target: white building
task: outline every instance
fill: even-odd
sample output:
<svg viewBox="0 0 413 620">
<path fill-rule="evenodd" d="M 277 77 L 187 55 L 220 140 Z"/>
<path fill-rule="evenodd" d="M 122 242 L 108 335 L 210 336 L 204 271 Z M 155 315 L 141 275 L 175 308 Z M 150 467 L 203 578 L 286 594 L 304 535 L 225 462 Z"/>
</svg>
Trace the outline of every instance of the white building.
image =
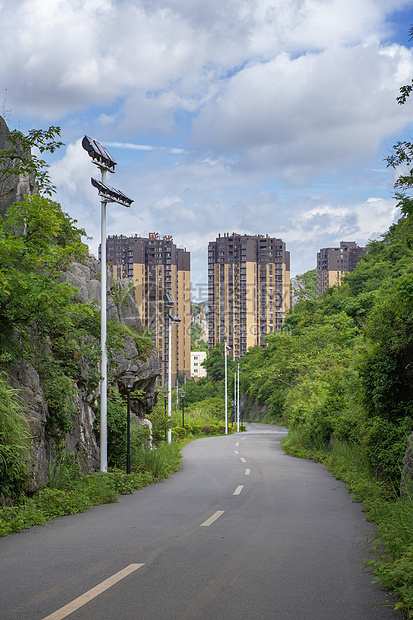
<svg viewBox="0 0 413 620">
<path fill-rule="evenodd" d="M 205 360 L 207 356 L 207 352 L 203 351 L 191 351 L 191 376 L 196 380 L 202 377 L 206 377 L 207 373 L 205 368 L 200 364 Z"/>
</svg>

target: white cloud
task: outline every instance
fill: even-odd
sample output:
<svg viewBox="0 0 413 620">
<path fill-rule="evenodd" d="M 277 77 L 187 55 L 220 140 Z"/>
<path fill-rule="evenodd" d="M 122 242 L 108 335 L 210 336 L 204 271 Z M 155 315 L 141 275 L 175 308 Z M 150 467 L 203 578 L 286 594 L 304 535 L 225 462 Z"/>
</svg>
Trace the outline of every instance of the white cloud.
<svg viewBox="0 0 413 620">
<path fill-rule="evenodd" d="M 289 168 L 311 164 L 306 173 L 322 165 L 331 168 L 341 162 L 374 153 L 382 138 L 401 129 L 409 119 L 409 111 L 396 105 L 395 94 L 408 73 L 413 74 L 413 56 L 406 49 L 393 47 L 385 52 L 375 44 L 329 50 L 319 53 L 309 53 L 296 59 L 283 52 L 267 63 L 249 65 L 226 83 L 216 99 L 205 106 L 194 123 L 194 137 L 199 147 L 207 145 L 216 152 L 242 153 L 250 165 L 280 167 L 289 178 Z"/>
<path fill-rule="evenodd" d="M 79 143 L 85 132 L 109 146 L 119 164 L 111 184 L 136 199 L 131 209 L 114 206 L 108 208 L 108 234 L 146 234 L 153 231 L 171 235 L 192 252 L 194 281 L 205 281 L 207 244 L 221 232 L 266 233 L 284 238 L 292 254 L 292 270 L 301 272 L 314 266 L 317 250 L 345 239 L 361 242 L 384 231 L 394 218 L 394 201 L 389 199 L 392 172 L 374 173 L 386 154 L 377 149 L 411 124 L 411 105 L 398 106 L 395 100 L 400 85 L 410 82 L 413 71 L 413 52 L 393 40 L 394 24 L 388 20 L 397 9 L 413 10 L 413 0 L 187 0 L 21 0 L 16 3 L 0 3 L 0 82 L 6 90 L 11 126 L 36 127 L 59 123 L 68 146 L 51 170 L 63 206 L 94 238 L 91 247 L 96 254 L 100 233 L 100 203 L 89 177 L 99 175 Z"/>
</svg>

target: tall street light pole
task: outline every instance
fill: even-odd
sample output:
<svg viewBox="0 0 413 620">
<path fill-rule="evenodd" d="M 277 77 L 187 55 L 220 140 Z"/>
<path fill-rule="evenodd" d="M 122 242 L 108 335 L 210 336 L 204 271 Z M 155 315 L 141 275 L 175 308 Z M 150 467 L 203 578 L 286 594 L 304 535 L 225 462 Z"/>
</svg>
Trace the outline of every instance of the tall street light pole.
<svg viewBox="0 0 413 620">
<path fill-rule="evenodd" d="M 234 408 L 234 417 L 233 421 L 235 424 L 236 420 L 236 415 L 237 407 L 236 409 L 237 401 L 237 374 L 235 369 L 234 371 L 234 402 L 233 400 Z"/>
<path fill-rule="evenodd" d="M 172 327 L 172 323 L 179 323 L 180 319 L 172 314 L 171 311 L 174 306 L 174 301 L 172 295 L 167 292 L 164 295 L 164 301 L 166 306 L 168 310 L 168 444 L 171 444 L 172 439 L 171 424 L 171 394 L 172 388 L 171 365 L 171 343 Z"/>
<path fill-rule="evenodd" d="M 129 208 L 133 201 L 122 192 L 111 187 L 106 184 L 106 172 L 115 173 L 116 162 L 105 148 L 97 141 L 85 135 L 82 141 L 82 146 L 88 153 L 94 163 L 101 172 L 101 180 L 91 179 L 92 185 L 98 190 L 98 194 L 101 199 L 101 378 L 100 436 L 100 471 L 107 472 L 107 352 L 106 343 L 107 339 L 106 278 L 106 210 L 107 202 L 114 202 Z"/>
<path fill-rule="evenodd" d="M 224 339 L 224 357 L 225 363 L 224 361 L 225 369 L 225 383 L 224 381 L 225 387 L 225 434 L 228 434 L 228 398 L 227 371 L 227 338 L 225 334 Z"/>
<path fill-rule="evenodd" d="M 239 433 L 239 369 L 240 371 L 239 364 L 239 360 L 237 360 L 238 372 L 238 381 L 237 400 L 237 433 Z"/>
</svg>

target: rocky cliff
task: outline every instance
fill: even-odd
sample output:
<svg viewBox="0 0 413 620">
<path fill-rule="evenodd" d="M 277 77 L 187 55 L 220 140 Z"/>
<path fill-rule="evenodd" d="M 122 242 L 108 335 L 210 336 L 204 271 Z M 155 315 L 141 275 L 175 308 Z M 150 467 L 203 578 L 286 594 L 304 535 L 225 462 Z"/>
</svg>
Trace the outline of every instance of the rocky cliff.
<svg viewBox="0 0 413 620">
<path fill-rule="evenodd" d="M 21 200 L 25 194 L 30 195 L 35 191 L 34 176 L 20 175 L 9 175 L 7 172 L 8 165 L 7 160 L 0 161 L 0 215 L 3 216 L 10 205 L 17 200 Z M 4 119 L 0 115 L 0 152 L 14 149 L 13 145 L 8 140 L 8 136 L 10 135 L 10 131 Z"/>
<path fill-rule="evenodd" d="M 10 384 L 19 391 L 25 410 L 29 419 L 32 433 L 32 465 L 33 477 L 30 490 L 35 490 L 38 485 L 47 481 L 48 463 L 54 453 L 55 443 L 47 434 L 48 405 L 39 376 L 34 366 L 26 361 L 22 361 L 7 370 Z M 134 388 L 145 391 L 144 399 L 131 402 L 132 423 L 148 424 L 147 415 L 151 413 L 156 402 L 157 396 L 156 380 L 161 370 L 156 350 L 152 350 L 147 359 L 143 359 L 132 336 L 126 336 L 123 349 L 114 354 L 112 365 L 108 374 L 109 380 L 122 391 L 122 383 L 120 377 L 129 369 L 137 376 Z M 99 450 L 93 428 L 99 389 L 90 394 L 85 386 L 79 381 L 76 385 L 75 407 L 77 412 L 72 417 L 73 428 L 66 436 L 64 442 L 66 449 L 75 455 L 84 471 L 97 470 L 99 466 Z M 100 303 L 100 263 L 91 256 L 81 264 L 74 262 L 61 278 L 77 288 L 76 300 L 82 303 Z M 121 304 L 116 304 L 109 293 L 107 301 L 108 319 L 115 319 L 129 326 L 140 326 L 139 312 L 132 293 L 128 289 L 127 283 L 119 283 L 124 289 Z M 108 273 L 108 289 L 115 285 Z"/>
<path fill-rule="evenodd" d="M 291 308 L 300 301 L 309 300 L 316 300 L 316 288 L 317 278 L 316 269 L 305 272 L 304 274 L 298 274 L 291 279 Z"/>
</svg>

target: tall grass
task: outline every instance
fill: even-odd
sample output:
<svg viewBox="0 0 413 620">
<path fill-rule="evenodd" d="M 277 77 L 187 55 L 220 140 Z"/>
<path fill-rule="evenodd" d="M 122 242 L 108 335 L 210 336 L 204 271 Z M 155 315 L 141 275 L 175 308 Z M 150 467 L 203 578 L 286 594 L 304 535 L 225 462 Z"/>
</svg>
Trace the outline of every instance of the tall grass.
<svg viewBox="0 0 413 620">
<path fill-rule="evenodd" d="M 181 454 L 180 453 L 180 445 L 177 443 L 166 444 L 168 443 L 161 443 L 156 451 L 148 448 L 139 447 L 131 453 L 131 470 L 136 473 L 144 471 L 148 471 L 152 476 L 155 482 L 166 478 L 176 471 L 180 469 Z"/>
<path fill-rule="evenodd" d="M 224 399 L 214 398 L 192 404 L 185 408 L 185 424 L 206 426 L 223 424 L 225 417 L 225 403 Z M 176 408 L 172 413 L 172 424 L 176 426 L 182 426 L 182 408 Z M 228 415 L 230 415 L 230 406 L 228 409 Z"/>
<path fill-rule="evenodd" d="M 404 495 L 387 504 L 382 511 L 381 517 L 378 523 L 378 536 L 374 542 L 377 552 L 377 559 L 368 563 L 376 577 L 376 581 L 385 589 L 390 589 L 395 591 L 399 598 L 396 608 L 402 610 L 406 618 L 413 618 L 413 486 L 411 482 L 405 485 Z"/>
<path fill-rule="evenodd" d="M 0 374 L 0 496 L 15 497 L 21 492 L 28 479 L 29 474 L 28 459 L 30 444 L 30 432 L 28 423 L 21 406 L 17 391 L 11 388 Z"/>
</svg>

